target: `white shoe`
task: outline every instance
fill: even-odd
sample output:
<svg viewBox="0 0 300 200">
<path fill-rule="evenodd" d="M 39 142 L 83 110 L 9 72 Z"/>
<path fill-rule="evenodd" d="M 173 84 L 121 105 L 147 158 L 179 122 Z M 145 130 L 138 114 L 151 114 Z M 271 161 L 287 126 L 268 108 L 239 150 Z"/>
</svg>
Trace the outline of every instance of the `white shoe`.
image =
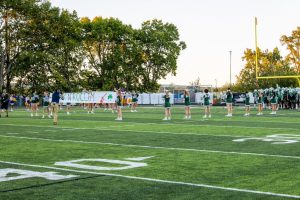
<svg viewBox="0 0 300 200">
<path fill-rule="evenodd" d="M 91 114 L 94 114 L 94 111 L 92 111 Z"/>
<path fill-rule="evenodd" d="M 245 112 L 244 116 L 248 116 L 247 112 L 246 114 Z"/>
<path fill-rule="evenodd" d="M 207 118 L 207 115 L 204 115 L 203 118 Z"/>
<path fill-rule="evenodd" d="M 207 116 L 210 118 L 211 118 L 211 115 Z"/>
<path fill-rule="evenodd" d="M 188 116 L 185 116 L 184 119 L 188 119 Z"/>
<path fill-rule="evenodd" d="M 137 110 L 134 110 L 134 112 L 137 112 Z"/>
<path fill-rule="evenodd" d="M 131 112 L 134 112 L 132 109 Z"/>
<path fill-rule="evenodd" d="M 191 115 L 187 117 L 189 118 L 187 119 L 191 119 Z"/>
<path fill-rule="evenodd" d="M 166 117 L 165 118 L 161 119 L 165 121 L 169 119 Z"/>
<path fill-rule="evenodd" d="M 46 117 L 43 115 L 42 118 L 43 119 Z"/>
<path fill-rule="evenodd" d="M 35 116 L 39 116 L 36 112 Z"/>
<path fill-rule="evenodd" d="M 170 117 L 166 120 L 171 120 L 171 117 Z"/>
<path fill-rule="evenodd" d="M 117 118 L 114 120 L 118 121 L 122 121 L 122 118 Z"/>
<path fill-rule="evenodd" d="M 67 111 L 67 115 L 70 115 L 69 111 L 68 113 Z"/>
<path fill-rule="evenodd" d="M 33 117 L 33 113 L 31 113 L 31 117 Z"/>
<path fill-rule="evenodd" d="M 48 118 L 51 118 L 50 114 L 49 116 L 48 114 Z"/>
</svg>

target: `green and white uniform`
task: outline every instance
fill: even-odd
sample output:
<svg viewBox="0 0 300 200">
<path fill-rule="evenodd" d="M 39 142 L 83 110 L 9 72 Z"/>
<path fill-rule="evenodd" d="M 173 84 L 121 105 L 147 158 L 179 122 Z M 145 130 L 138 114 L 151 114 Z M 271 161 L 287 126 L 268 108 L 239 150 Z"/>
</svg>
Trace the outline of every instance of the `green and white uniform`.
<svg viewBox="0 0 300 200">
<path fill-rule="evenodd" d="M 205 106 L 209 106 L 210 104 L 210 95 L 207 93 L 205 93 L 203 99 L 204 97 L 204 104 Z"/>
<path fill-rule="evenodd" d="M 185 106 L 188 107 L 191 105 L 190 101 L 190 97 L 186 95 L 184 95 Z"/>
<path fill-rule="evenodd" d="M 163 97 L 165 101 L 164 106 L 166 108 L 170 108 L 171 107 L 170 100 L 170 96 L 163 95 L 165 96 Z"/>
<path fill-rule="evenodd" d="M 47 95 L 43 97 L 43 107 L 48 107 L 49 105 L 50 99 L 49 95 Z"/>
<path fill-rule="evenodd" d="M 138 102 L 138 96 L 140 96 L 136 93 L 134 94 L 132 94 L 132 102 L 134 103 Z"/>
<path fill-rule="evenodd" d="M 232 104 L 233 99 L 233 95 L 231 91 L 227 91 L 226 94 L 226 103 L 231 104 Z"/>
<path fill-rule="evenodd" d="M 35 94 L 31 97 L 31 103 L 35 103 L 34 104 L 39 102 L 39 96 Z"/>
<path fill-rule="evenodd" d="M 270 100 L 271 104 L 277 104 L 277 97 L 275 93 L 273 93 Z"/>
<path fill-rule="evenodd" d="M 118 107 L 122 107 L 122 98 L 118 95 L 116 98 L 116 103 Z"/>
<path fill-rule="evenodd" d="M 258 96 L 257 104 L 258 102 L 258 104 L 262 104 L 263 102 L 263 97 L 262 96 Z"/>
<path fill-rule="evenodd" d="M 245 100 L 245 104 L 246 106 L 250 106 L 250 97 L 248 93 L 247 92 Z"/>
</svg>

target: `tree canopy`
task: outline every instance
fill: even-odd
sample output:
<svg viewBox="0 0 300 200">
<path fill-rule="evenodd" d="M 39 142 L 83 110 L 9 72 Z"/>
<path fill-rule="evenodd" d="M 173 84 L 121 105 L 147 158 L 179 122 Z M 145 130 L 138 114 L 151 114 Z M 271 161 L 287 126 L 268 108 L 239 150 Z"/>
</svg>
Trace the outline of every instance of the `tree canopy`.
<svg viewBox="0 0 300 200">
<path fill-rule="evenodd" d="M 288 54 L 286 57 L 283 57 L 281 53 L 277 47 L 272 50 L 271 51 L 267 49 L 263 51 L 259 48 L 257 49 L 258 57 L 258 76 L 281 76 L 296 75 L 300 75 L 300 58 L 299 54 L 300 42 L 300 29 L 299 27 L 292 32 L 291 36 L 282 36 L 280 40 L 283 45 L 287 46 Z M 283 87 L 294 87 L 298 85 L 297 79 L 293 78 L 285 79 L 256 79 L 256 51 L 251 49 L 246 49 L 242 58 L 244 62 L 244 67 L 236 78 L 237 78 L 236 84 L 234 86 L 234 90 L 239 91 L 250 91 L 254 89 L 261 88 L 276 87 L 276 85 Z"/>
<path fill-rule="evenodd" d="M 55 88 L 59 88 L 65 91 L 77 91 L 82 89 L 105 90 L 111 90 L 115 88 L 125 88 L 129 90 L 150 91 L 156 91 L 159 87 L 158 80 L 166 77 L 167 74 L 176 74 L 178 56 L 186 46 L 184 42 L 180 41 L 178 29 L 175 25 L 154 19 L 144 22 L 139 29 L 135 29 L 116 18 L 108 18 L 96 17 L 92 20 L 86 17 L 78 18 L 76 11 L 70 12 L 51 5 L 48 1 L 32 0 L 2 0 L 0 4 L 0 53 L 1 57 L 0 72 L 0 91 L 4 88 L 9 91 L 14 90 L 25 92 L 51 90 Z"/>
</svg>

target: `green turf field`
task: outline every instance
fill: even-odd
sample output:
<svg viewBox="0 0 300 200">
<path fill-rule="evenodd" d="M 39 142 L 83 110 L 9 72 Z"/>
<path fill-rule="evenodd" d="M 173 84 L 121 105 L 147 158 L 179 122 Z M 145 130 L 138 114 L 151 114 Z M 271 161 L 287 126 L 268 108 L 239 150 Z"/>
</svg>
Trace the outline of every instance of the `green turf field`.
<svg viewBox="0 0 300 200">
<path fill-rule="evenodd" d="M 202 120 L 203 108 L 194 106 L 192 110 L 193 115 L 191 120 L 184 120 L 183 107 L 172 108 L 173 116 L 172 121 L 162 121 L 164 109 L 160 107 L 152 108 L 138 108 L 138 113 L 131 113 L 128 109 L 124 109 L 123 121 L 119 122 L 115 121 L 116 115 L 98 108 L 95 114 L 87 114 L 85 110 L 79 108 L 68 117 L 64 111 L 60 111 L 59 126 L 52 126 L 52 119 L 31 118 L 29 113 L 23 110 L 11 112 L 9 118 L 0 118 L 0 200 L 21 199 L 40 200 L 51 199 L 137 199 L 237 199 L 287 199 L 300 198 L 300 111 L 279 111 L 277 116 L 268 115 L 269 111 L 265 111 L 263 116 L 255 116 L 254 110 L 251 117 L 243 117 L 243 109 L 235 108 L 233 118 L 225 118 L 226 111 L 223 107 L 213 108 L 212 119 Z"/>
</svg>

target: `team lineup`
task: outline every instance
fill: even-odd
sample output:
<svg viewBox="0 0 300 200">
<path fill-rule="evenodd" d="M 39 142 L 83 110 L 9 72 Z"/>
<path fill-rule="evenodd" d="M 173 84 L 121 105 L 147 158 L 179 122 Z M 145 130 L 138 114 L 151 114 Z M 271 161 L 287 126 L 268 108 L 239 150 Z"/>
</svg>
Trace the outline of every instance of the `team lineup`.
<svg viewBox="0 0 300 200">
<path fill-rule="evenodd" d="M 257 111 L 256 115 L 263 115 L 263 110 L 267 109 L 271 110 L 271 115 L 275 115 L 279 109 L 299 109 L 300 89 L 298 88 L 283 88 L 277 87 L 276 89 L 272 88 L 256 90 L 251 93 L 251 97 L 249 92 L 244 93 L 244 103 L 245 111 L 244 116 L 250 116 L 251 103 Z M 63 105 L 60 101 L 65 99 L 64 93 L 59 90 L 56 90 L 52 93 L 45 91 L 41 97 L 35 91 L 31 96 L 27 96 L 24 98 L 26 110 L 30 113 L 30 117 L 39 116 L 39 105 L 42 104 L 42 118 L 48 117 L 53 119 L 54 126 L 58 124 L 58 112 L 62 109 Z M 115 90 L 115 98 L 114 103 L 106 103 L 102 102 L 98 103 L 81 103 L 80 106 L 87 110 L 87 114 L 94 114 L 94 109 L 103 107 L 105 111 L 109 110 L 113 113 L 116 112 L 117 116 L 116 121 L 123 121 L 122 109 L 124 106 L 128 106 L 131 112 L 137 112 L 137 109 L 139 97 L 139 93 L 135 92 L 127 92 L 120 90 Z M 16 96 L 3 93 L 1 96 L 1 112 L 6 114 L 4 115 L 8 118 L 9 106 L 10 104 L 10 111 L 13 111 L 16 101 Z M 204 89 L 202 99 L 203 97 L 204 114 L 203 118 L 212 118 L 211 107 L 213 103 L 211 100 L 211 95 L 208 89 Z M 191 107 L 190 93 L 188 89 L 183 91 L 182 102 L 184 105 L 184 119 L 188 120 L 192 118 Z M 223 98 L 226 104 L 227 112 L 226 117 L 233 117 L 233 102 L 234 104 L 233 92 L 229 89 L 223 94 Z M 167 89 L 165 93 L 162 97 L 163 105 L 165 109 L 165 116 L 162 120 L 171 120 L 171 94 Z M 65 104 L 65 108 L 67 115 L 70 115 L 72 105 L 79 105 L 67 101 Z M 250 98 L 254 98 L 252 103 L 250 102 Z M 93 91 L 89 91 L 86 93 L 90 93 Z"/>
</svg>

